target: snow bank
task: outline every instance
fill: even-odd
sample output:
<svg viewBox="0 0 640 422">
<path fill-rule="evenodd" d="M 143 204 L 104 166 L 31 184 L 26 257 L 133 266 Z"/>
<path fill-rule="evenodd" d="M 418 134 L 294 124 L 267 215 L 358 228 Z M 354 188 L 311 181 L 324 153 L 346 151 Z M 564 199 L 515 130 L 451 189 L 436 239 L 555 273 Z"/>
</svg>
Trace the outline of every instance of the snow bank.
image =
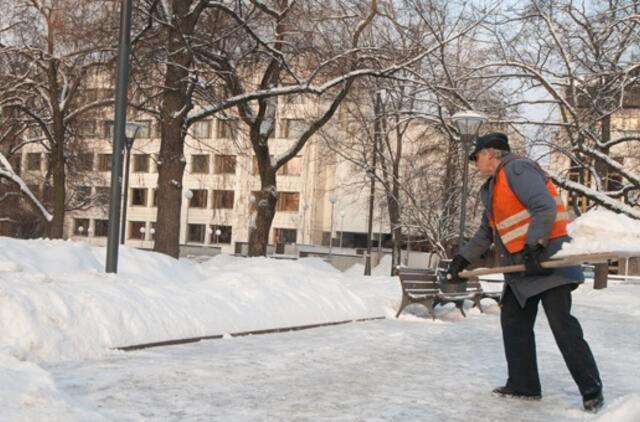
<svg viewBox="0 0 640 422">
<path fill-rule="evenodd" d="M 594 209 L 579 217 L 568 225 L 568 230 L 572 240 L 564 246 L 555 256 L 558 257 L 563 255 L 615 251 L 621 251 L 640 254 L 640 222 L 624 215 L 601 209 Z"/>
<path fill-rule="evenodd" d="M 75 242 L 46 240 L 26 241 L 0 237 L 0 346 L 0 351 L 22 359 L 41 361 L 55 361 L 100 356 L 113 347 L 175 339 L 371 317 L 381 315 L 381 307 L 358 296 L 346 287 L 347 277 L 329 265 L 317 259 L 286 261 L 264 258 L 241 258 L 221 256 L 201 264 L 185 260 L 178 261 L 164 255 L 130 248 L 120 248 L 119 274 L 103 273 L 105 249 Z"/>
<path fill-rule="evenodd" d="M 633 422 L 640 421 L 640 395 L 634 393 L 634 395 L 622 397 L 617 399 L 611 404 L 606 406 L 605 409 L 606 413 L 605 413 L 595 421 L 598 422 Z"/>
<path fill-rule="evenodd" d="M 6 354 L 0 354 L 0 377 L 3 381 L 0 385 L 0 405 L 2 420 L 17 422 L 50 421 L 89 420 L 98 421 L 105 420 L 99 414 L 76 408 L 71 404 L 72 400 L 58 390 L 53 379 L 49 373 L 33 363 L 20 361 Z"/>
</svg>

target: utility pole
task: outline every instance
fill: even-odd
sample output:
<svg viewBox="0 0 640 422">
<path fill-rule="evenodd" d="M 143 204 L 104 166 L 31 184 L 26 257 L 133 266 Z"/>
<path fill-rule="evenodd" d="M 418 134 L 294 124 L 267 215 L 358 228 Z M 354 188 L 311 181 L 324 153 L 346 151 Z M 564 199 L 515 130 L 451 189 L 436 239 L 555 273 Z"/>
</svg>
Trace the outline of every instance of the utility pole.
<svg viewBox="0 0 640 422">
<path fill-rule="evenodd" d="M 374 106 L 374 128 L 373 151 L 372 164 L 367 173 L 370 178 L 369 216 L 368 221 L 367 244 L 367 249 L 365 257 L 365 263 L 364 276 L 371 276 L 372 233 L 374 208 L 376 170 L 379 138 L 381 137 L 381 101 L 380 90 L 376 91 Z"/>
<path fill-rule="evenodd" d="M 122 166 L 122 152 L 125 139 L 125 129 L 127 109 L 127 100 L 130 48 L 130 36 L 132 9 L 132 0 L 122 0 L 121 7 L 120 34 L 118 56 L 118 66 L 114 123 L 110 197 L 108 224 L 106 267 L 106 273 L 117 273 L 118 253 L 119 244 L 118 239 L 120 225 Z"/>
</svg>

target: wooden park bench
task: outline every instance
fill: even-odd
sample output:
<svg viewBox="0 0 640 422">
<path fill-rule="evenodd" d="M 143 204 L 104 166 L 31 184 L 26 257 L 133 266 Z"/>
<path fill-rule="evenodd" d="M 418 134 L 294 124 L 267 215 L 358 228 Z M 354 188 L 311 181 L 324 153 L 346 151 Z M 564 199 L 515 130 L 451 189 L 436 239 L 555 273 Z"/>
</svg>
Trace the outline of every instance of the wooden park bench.
<svg viewBox="0 0 640 422">
<path fill-rule="evenodd" d="M 400 307 L 396 315 L 396 319 L 408 305 L 416 303 L 424 305 L 427 309 L 431 317 L 435 320 L 435 306 L 453 302 L 465 318 L 464 301 L 469 299 L 482 313 L 481 299 L 488 298 L 499 301 L 500 293 L 496 292 L 484 292 L 480 285 L 478 279 L 468 281 L 464 291 L 456 292 L 443 292 L 438 285 L 436 271 L 429 269 L 424 269 L 405 267 L 398 267 L 398 274 L 402 289 L 402 299 Z"/>
</svg>

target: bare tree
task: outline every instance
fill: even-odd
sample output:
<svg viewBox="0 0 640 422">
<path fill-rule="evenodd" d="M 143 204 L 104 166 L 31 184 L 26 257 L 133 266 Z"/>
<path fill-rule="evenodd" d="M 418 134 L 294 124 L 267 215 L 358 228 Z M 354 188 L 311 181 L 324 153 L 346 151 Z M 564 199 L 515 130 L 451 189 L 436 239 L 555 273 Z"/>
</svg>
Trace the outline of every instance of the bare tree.
<svg viewBox="0 0 640 422">
<path fill-rule="evenodd" d="M 5 26 L 0 44 L 0 59 L 3 69 L 3 94 L 5 105 L 20 112 L 12 115 L 24 126 L 36 129 L 35 134 L 14 145 L 13 150 L 21 149 L 26 143 L 40 143 L 48 154 L 48 173 L 46 179 L 51 179 L 53 188 L 53 219 L 49 227 L 49 236 L 53 238 L 62 237 L 66 202 L 67 170 L 69 163 L 69 140 L 73 137 L 71 127 L 75 123 L 79 125 L 83 115 L 113 102 L 112 98 L 89 100 L 83 96 L 83 90 L 96 81 L 96 76 L 113 57 L 113 43 L 109 43 L 110 39 L 113 10 L 100 1 L 62 0 L 47 1 L 35 0 L 2 3 Z"/>
<path fill-rule="evenodd" d="M 615 1 L 580 4 L 566 0 L 543 1 L 533 0 L 525 3 L 511 15 L 501 18 L 501 30 L 495 31 L 498 59 L 485 66 L 501 70 L 503 77 L 522 82 L 523 89 L 544 93 L 532 99 L 521 96 L 509 105 L 515 107 L 525 104 L 543 105 L 549 109 L 549 119 L 538 119 L 521 116 L 516 122 L 548 129 L 546 139 L 540 140 L 558 156 L 566 157 L 565 171 L 553 176 L 556 182 L 571 192 L 573 197 L 584 196 L 592 202 L 639 219 L 640 213 L 634 209 L 640 199 L 640 177 L 631 157 L 640 138 L 637 131 L 626 131 L 619 124 L 630 117 L 627 112 L 640 106 L 640 63 L 638 59 L 640 55 L 640 1 Z"/>
</svg>

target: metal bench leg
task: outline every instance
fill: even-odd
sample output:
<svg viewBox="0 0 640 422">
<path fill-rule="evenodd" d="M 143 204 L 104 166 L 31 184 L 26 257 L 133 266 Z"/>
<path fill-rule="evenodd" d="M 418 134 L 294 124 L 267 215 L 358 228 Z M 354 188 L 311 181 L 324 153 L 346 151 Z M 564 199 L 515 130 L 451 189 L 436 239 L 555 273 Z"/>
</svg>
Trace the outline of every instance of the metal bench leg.
<svg viewBox="0 0 640 422">
<path fill-rule="evenodd" d="M 400 314 L 401 314 L 403 310 L 410 302 L 405 296 L 403 296 L 401 304 L 398 311 L 396 315 L 396 318 L 398 318 Z"/>
<path fill-rule="evenodd" d="M 433 299 L 428 299 L 424 301 L 424 305 L 426 306 L 430 316 L 432 317 L 432 321 L 436 319 L 435 309 L 435 303 Z"/>
<path fill-rule="evenodd" d="M 481 313 L 484 313 L 484 311 L 481 304 L 481 296 L 476 296 L 474 299 L 474 306 L 477 306 Z"/>
<path fill-rule="evenodd" d="M 464 311 L 464 300 L 460 300 L 462 301 L 455 301 L 455 304 L 458 309 L 459 309 L 463 316 L 464 317 L 466 318 L 466 315 Z"/>
</svg>

